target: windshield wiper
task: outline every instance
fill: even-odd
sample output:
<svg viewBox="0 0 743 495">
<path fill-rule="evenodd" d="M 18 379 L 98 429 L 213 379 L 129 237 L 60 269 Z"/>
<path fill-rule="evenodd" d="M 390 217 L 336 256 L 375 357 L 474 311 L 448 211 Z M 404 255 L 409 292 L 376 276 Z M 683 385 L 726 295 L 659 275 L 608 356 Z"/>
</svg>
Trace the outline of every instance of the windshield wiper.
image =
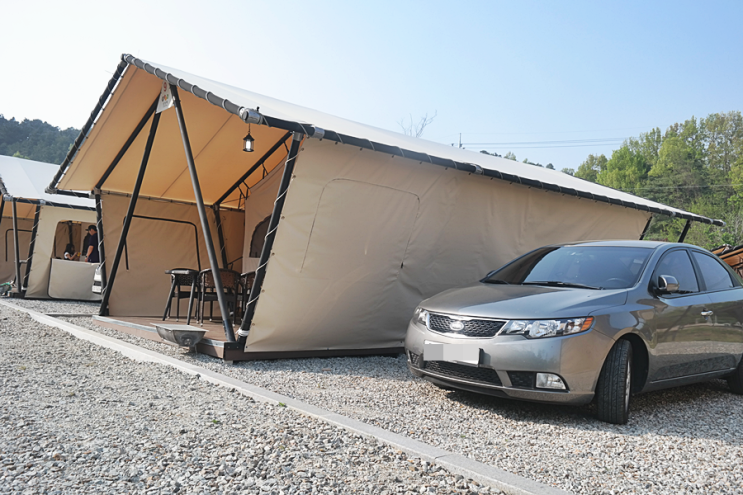
<svg viewBox="0 0 743 495">
<path fill-rule="evenodd" d="M 555 287 L 578 288 L 596 290 L 602 290 L 602 287 L 598 287 L 581 284 L 572 283 L 559 281 L 537 281 L 533 282 L 525 282 L 521 285 L 541 285 Z"/>
<path fill-rule="evenodd" d="M 510 283 L 500 279 L 488 279 L 484 280 L 485 283 L 496 284 L 501 284 L 510 285 Z"/>
</svg>

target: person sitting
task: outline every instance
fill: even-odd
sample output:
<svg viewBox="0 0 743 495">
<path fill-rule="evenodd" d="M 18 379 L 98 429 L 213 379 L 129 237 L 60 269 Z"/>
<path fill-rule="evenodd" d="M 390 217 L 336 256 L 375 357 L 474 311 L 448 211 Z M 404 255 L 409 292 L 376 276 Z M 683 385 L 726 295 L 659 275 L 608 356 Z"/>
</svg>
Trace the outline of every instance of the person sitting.
<svg viewBox="0 0 743 495">
<path fill-rule="evenodd" d="M 90 236 L 88 243 L 87 251 L 83 260 L 89 263 L 96 263 L 100 262 L 99 256 L 98 245 L 98 238 L 97 227 L 94 225 L 89 225 L 88 229 L 87 229 Z"/>
<path fill-rule="evenodd" d="M 78 261 L 79 259 L 79 253 L 76 252 L 74 244 L 71 243 L 67 244 L 67 245 L 65 249 L 64 258 L 66 260 L 74 261 Z"/>
</svg>

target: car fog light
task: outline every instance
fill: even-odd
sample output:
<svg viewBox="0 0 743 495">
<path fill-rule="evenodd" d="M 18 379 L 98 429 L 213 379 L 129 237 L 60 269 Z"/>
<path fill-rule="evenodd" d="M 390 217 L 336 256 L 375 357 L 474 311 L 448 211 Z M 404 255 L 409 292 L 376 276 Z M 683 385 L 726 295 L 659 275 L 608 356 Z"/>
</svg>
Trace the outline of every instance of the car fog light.
<svg viewBox="0 0 743 495">
<path fill-rule="evenodd" d="M 566 387 L 562 379 L 558 376 L 554 374 L 548 373 L 537 373 L 536 378 L 536 388 L 553 389 L 566 390 Z"/>
</svg>

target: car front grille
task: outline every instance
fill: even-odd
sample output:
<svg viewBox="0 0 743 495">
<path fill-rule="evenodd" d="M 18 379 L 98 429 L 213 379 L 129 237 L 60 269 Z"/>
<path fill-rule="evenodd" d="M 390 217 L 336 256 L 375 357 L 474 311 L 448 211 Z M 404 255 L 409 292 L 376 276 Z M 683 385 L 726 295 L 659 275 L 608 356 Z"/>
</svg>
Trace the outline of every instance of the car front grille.
<svg viewBox="0 0 743 495">
<path fill-rule="evenodd" d="M 414 353 L 411 351 L 409 351 L 409 358 L 412 365 L 417 368 L 422 368 L 423 366 L 422 354 L 418 354 Z"/>
<path fill-rule="evenodd" d="M 536 374 L 533 372 L 521 372 L 509 371 L 508 375 L 511 381 L 513 387 L 533 389 L 535 388 L 535 380 Z"/>
<path fill-rule="evenodd" d="M 494 337 L 506 322 L 501 320 L 485 320 L 481 319 L 461 320 L 454 319 L 442 314 L 429 313 L 429 329 L 441 333 L 451 334 L 468 337 L 487 338 Z M 451 326 L 453 322 L 461 322 L 465 327 L 460 330 L 452 330 Z"/>
<path fill-rule="evenodd" d="M 441 361 L 426 361 L 424 364 L 424 370 L 445 377 L 484 383 L 501 387 L 502 383 L 495 370 L 488 368 L 473 367 L 459 364 Z"/>
</svg>

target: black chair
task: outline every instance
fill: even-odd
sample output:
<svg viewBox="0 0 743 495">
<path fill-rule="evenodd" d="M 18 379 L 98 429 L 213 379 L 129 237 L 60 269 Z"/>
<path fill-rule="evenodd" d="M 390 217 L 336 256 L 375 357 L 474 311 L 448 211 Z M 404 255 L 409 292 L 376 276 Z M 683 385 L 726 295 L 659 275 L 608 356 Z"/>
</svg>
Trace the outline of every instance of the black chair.
<svg viewBox="0 0 743 495">
<path fill-rule="evenodd" d="M 179 321 L 180 299 L 189 298 L 187 324 L 190 324 L 193 302 L 198 293 L 197 281 L 199 272 L 195 270 L 182 268 L 178 268 L 165 271 L 165 273 L 171 275 L 171 288 L 166 303 L 163 320 L 170 318 L 172 304 L 172 300 L 176 298 L 176 321 Z M 180 287 L 188 287 L 189 291 L 182 291 Z M 196 319 L 199 314 L 197 304 L 197 308 Z"/>
<path fill-rule="evenodd" d="M 199 301 L 200 305 L 199 314 L 199 321 L 202 326 L 205 310 L 205 303 L 210 302 L 210 314 L 209 321 L 213 320 L 213 303 L 218 300 L 213 274 L 211 269 L 204 269 L 199 274 Z M 231 312 L 235 322 L 236 320 L 236 312 L 240 280 L 240 273 L 233 270 L 221 269 L 219 271 L 225 297 L 227 298 L 228 308 Z"/>
</svg>

